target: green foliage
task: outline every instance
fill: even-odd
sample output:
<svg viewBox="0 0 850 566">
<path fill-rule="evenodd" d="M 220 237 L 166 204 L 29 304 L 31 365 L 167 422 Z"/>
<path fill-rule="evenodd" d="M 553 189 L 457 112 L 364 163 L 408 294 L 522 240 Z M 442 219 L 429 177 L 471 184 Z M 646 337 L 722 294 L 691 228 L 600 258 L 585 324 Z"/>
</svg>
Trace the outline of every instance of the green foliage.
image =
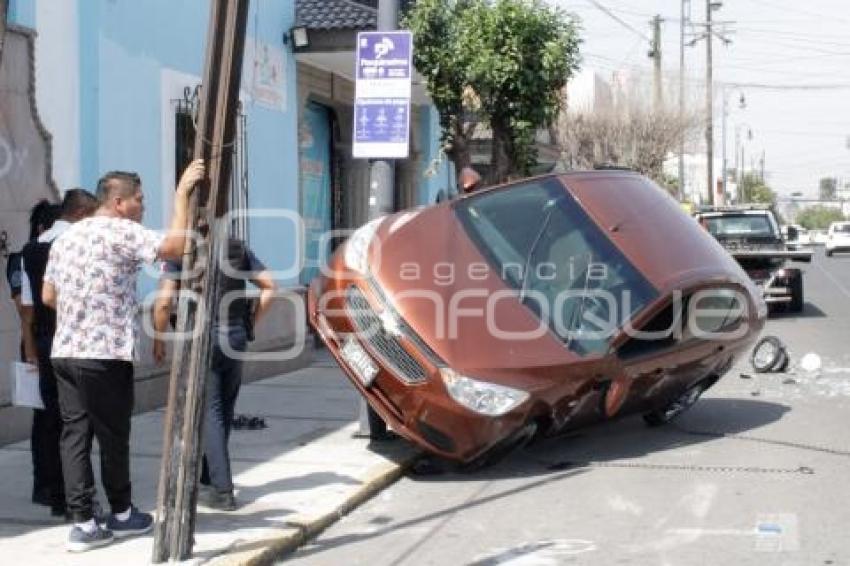
<svg viewBox="0 0 850 566">
<path fill-rule="evenodd" d="M 808 229 L 827 229 L 832 222 L 841 221 L 846 219 L 840 210 L 836 208 L 819 205 L 814 205 L 804 209 L 797 214 L 797 223 Z"/>
<path fill-rule="evenodd" d="M 752 173 L 744 173 L 741 183 L 740 189 L 743 202 L 752 203 L 764 203 L 775 204 L 776 200 L 776 195 L 773 190 L 767 186 L 759 175 Z"/>
<path fill-rule="evenodd" d="M 414 37 L 414 64 L 425 80 L 429 94 L 438 112 L 443 142 L 447 147 L 451 147 L 462 119 L 464 90 L 469 83 L 470 54 L 468 49 L 461 49 L 464 43 L 463 26 L 471 2 L 463 0 L 418 0 L 403 21 L 403 26 L 411 30 Z"/>
<path fill-rule="evenodd" d="M 449 154 L 465 146 L 469 132 L 464 131 L 465 112 L 477 112 L 477 118 L 490 125 L 494 146 L 492 168 L 496 172 L 494 181 L 501 181 L 514 173 L 528 174 L 530 168 L 536 164 L 535 138 L 537 130 L 553 122 L 560 107 L 560 92 L 578 65 L 579 37 L 575 22 L 562 11 L 550 7 L 539 0 L 419 0 L 413 6 L 404 23 L 414 34 L 414 63 L 427 82 L 429 93 L 439 113 L 443 140 L 449 147 Z"/>
</svg>

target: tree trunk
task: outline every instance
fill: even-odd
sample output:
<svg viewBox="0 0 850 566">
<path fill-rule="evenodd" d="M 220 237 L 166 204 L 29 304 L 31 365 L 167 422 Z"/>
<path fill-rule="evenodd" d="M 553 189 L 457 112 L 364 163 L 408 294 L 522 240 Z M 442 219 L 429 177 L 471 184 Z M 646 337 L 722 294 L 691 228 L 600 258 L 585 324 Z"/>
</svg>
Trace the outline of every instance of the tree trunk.
<svg viewBox="0 0 850 566">
<path fill-rule="evenodd" d="M 492 139 L 491 160 L 491 166 L 489 184 L 500 184 L 509 180 L 515 169 L 511 159 L 512 151 L 512 145 L 510 136 L 507 127 L 500 121 L 495 118 L 491 120 Z"/>
<path fill-rule="evenodd" d="M 455 129 L 451 148 L 448 150 L 447 155 L 454 165 L 456 180 L 460 178 L 460 173 L 463 168 L 472 165 L 471 153 L 468 140 L 462 126 L 458 125 Z M 459 191 L 458 187 L 454 187 L 455 191 Z"/>
</svg>

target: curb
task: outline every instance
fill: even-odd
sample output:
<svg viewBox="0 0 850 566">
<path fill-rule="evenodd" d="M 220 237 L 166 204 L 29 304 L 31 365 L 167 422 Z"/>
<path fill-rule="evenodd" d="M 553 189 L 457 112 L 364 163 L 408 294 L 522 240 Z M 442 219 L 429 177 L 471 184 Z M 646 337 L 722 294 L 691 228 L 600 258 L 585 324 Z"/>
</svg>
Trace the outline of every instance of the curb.
<svg viewBox="0 0 850 566">
<path fill-rule="evenodd" d="M 270 538 L 247 542 L 243 548 L 236 547 L 211 562 L 216 566 L 266 566 L 292 552 L 311 539 L 315 537 L 349 513 L 395 482 L 408 471 L 421 454 L 418 452 L 403 458 L 398 462 L 388 462 L 379 466 L 363 483 L 360 487 L 332 510 L 312 519 L 294 519 L 288 523 L 290 528 L 282 531 L 280 535 Z"/>
</svg>

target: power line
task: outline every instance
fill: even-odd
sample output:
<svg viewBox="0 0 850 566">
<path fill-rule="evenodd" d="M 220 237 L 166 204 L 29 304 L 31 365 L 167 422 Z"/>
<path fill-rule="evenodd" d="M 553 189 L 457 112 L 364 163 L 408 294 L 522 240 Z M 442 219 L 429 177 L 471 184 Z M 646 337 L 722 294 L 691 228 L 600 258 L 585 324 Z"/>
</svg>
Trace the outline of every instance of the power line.
<svg viewBox="0 0 850 566">
<path fill-rule="evenodd" d="M 839 90 L 850 89 L 850 83 L 801 84 L 776 84 L 754 83 L 728 82 L 720 84 L 731 87 L 755 89 L 774 90 L 801 90 L 805 91 L 814 90 Z"/>
<path fill-rule="evenodd" d="M 822 21 L 838 21 L 846 23 L 850 23 L 850 20 L 838 17 L 834 13 L 828 14 L 813 12 L 806 10 L 802 10 L 798 8 L 793 8 L 786 5 L 779 4 L 765 0 L 750 0 L 751 2 L 774 8 L 777 8 L 789 12 L 793 12 L 817 18 Z"/>
<path fill-rule="evenodd" d="M 601 4 L 596 0 L 584 0 L 604 13 L 624 27 L 634 33 L 648 42 L 650 41 L 650 38 L 627 22 L 618 16 L 608 8 Z"/>
</svg>

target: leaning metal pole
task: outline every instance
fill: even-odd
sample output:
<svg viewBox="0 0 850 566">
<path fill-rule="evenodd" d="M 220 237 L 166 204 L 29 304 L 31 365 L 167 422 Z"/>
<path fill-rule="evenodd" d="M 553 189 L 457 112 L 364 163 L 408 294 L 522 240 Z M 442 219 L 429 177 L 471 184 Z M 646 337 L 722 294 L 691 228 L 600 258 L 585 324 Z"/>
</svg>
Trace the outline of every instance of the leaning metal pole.
<svg viewBox="0 0 850 566">
<path fill-rule="evenodd" d="M 218 304 L 218 261 L 221 235 L 220 219 L 227 211 L 233 141 L 235 136 L 238 96 L 249 0 L 211 0 L 205 64 L 196 130 L 195 159 L 205 159 L 208 182 L 198 186 L 190 198 L 188 229 L 195 231 L 195 237 L 187 240 L 184 250 L 182 273 L 187 275 L 181 282 L 184 296 L 191 294 L 192 299 L 179 301 L 177 332 L 181 338 L 175 343 L 168 397 L 154 534 L 153 563 L 188 559 L 192 552 L 198 479 L 200 470 L 202 416 L 204 403 L 204 385 L 209 367 L 211 318 L 209 314 Z M 203 235 L 196 230 L 201 224 L 207 227 Z"/>
</svg>

